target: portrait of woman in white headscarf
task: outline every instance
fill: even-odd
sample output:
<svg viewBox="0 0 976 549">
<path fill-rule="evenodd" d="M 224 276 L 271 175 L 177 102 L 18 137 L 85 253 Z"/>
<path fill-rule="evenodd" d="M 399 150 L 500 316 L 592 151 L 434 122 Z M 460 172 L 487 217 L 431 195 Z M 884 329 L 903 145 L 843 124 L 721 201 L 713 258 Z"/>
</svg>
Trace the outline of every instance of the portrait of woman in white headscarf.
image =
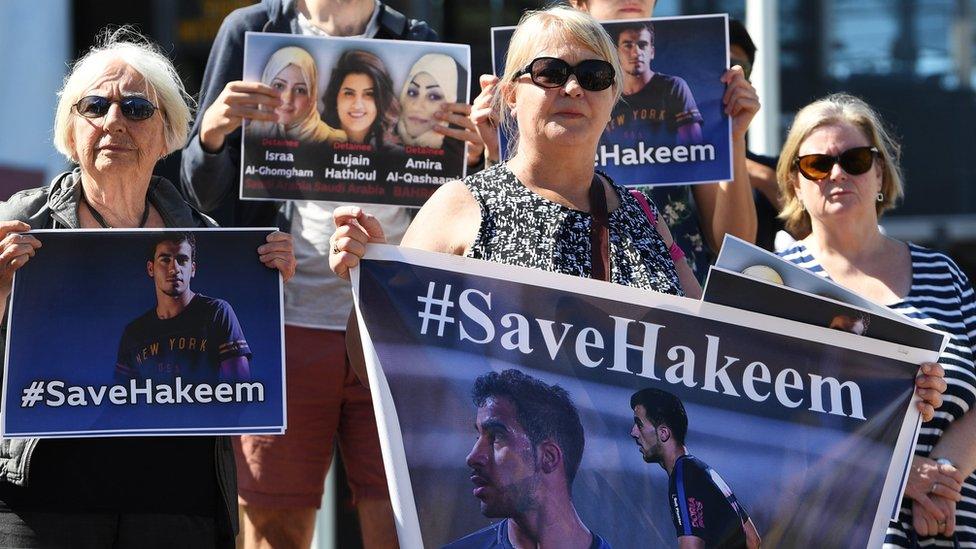
<svg viewBox="0 0 976 549">
<path fill-rule="evenodd" d="M 404 145 L 443 148 L 445 135 L 436 131 L 435 127 L 439 126 L 446 127 L 448 122 L 439 120 L 435 115 L 445 103 L 453 103 L 457 101 L 458 75 L 457 65 L 453 58 L 445 54 L 431 53 L 423 56 L 415 62 L 407 76 L 400 94 L 401 114 L 397 126 L 397 133 Z"/>
<path fill-rule="evenodd" d="M 248 131 L 260 137 L 270 137 L 296 139 L 304 143 L 343 142 L 347 140 L 346 133 L 323 122 L 320 116 L 317 101 L 318 94 L 317 69 L 314 59 L 307 51 L 299 47 L 291 46 L 279 49 L 269 58 L 262 75 L 262 82 L 281 93 L 281 105 L 276 108 L 277 122 L 254 121 L 247 124 Z"/>
</svg>

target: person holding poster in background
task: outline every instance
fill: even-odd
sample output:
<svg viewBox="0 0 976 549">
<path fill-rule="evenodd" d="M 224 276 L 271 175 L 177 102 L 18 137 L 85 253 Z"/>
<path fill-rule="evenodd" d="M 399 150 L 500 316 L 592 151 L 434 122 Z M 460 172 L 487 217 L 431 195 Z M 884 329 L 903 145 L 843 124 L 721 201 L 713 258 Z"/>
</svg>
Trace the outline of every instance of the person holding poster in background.
<svg viewBox="0 0 976 549">
<path fill-rule="evenodd" d="M 192 208 L 169 181 L 152 175 L 157 162 L 185 144 L 191 117 L 188 97 L 171 61 L 143 37 L 125 28 L 101 36 L 94 47 L 74 64 L 59 94 L 53 139 L 58 150 L 79 167 L 56 177 L 50 185 L 17 193 L 0 205 L 0 314 L 5 312 L 14 273 L 40 251 L 40 240 L 23 232 L 34 229 L 213 227 L 213 221 Z M 54 439 L 0 439 L 0 539 L 4 545 L 23 547 L 128 546 L 233 547 L 238 521 L 233 451 L 228 437 L 181 436 Z M 279 270 L 286 281 L 294 272 L 295 262 L 290 235 L 274 231 L 257 251 L 263 264 Z M 50 337 L 56 341 L 58 323 L 52 322 Z"/>
<path fill-rule="evenodd" d="M 337 435 L 354 496 L 366 547 L 390 547 L 396 540 L 369 392 L 345 365 L 345 323 L 352 306 L 349 284 L 332 275 L 324 259 L 334 227 L 330 213 L 339 204 L 296 200 L 283 210 L 295 244 L 298 265 L 295 278 L 284 287 L 289 427 L 284 436 L 245 436 L 237 449 L 240 494 L 244 507 L 245 545 L 308 546 L 313 536 L 315 512 L 320 502 Z M 237 10 L 225 17 L 214 43 L 203 77 L 197 118 L 182 157 L 181 178 L 184 192 L 194 204 L 232 226 L 262 226 L 275 224 L 281 205 L 274 202 L 248 202 L 237 199 L 240 178 L 242 121 L 276 122 L 273 110 L 282 104 L 282 93 L 263 83 L 242 81 L 245 31 L 257 31 L 318 36 L 341 36 L 404 40 L 437 41 L 437 34 L 424 22 L 410 19 L 376 0 L 264 0 L 260 3 Z M 409 209 L 377 205 L 371 209 L 387 228 L 391 241 L 397 241 L 409 222 Z M 469 105 L 446 104 L 438 115 L 465 130 L 446 129 L 440 131 L 479 139 L 467 117 Z M 470 154 L 481 155 L 480 139 L 469 147 Z"/>
<path fill-rule="evenodd" d="M 688 420 L 683 403 L 673 394 L 659 389 L 645 388 L 631 395 L 630 405 L 634 415 L 634 424 L 629 434 L 636 442 L 645 462 L 659 464 L 669 476 L 669 504 L 680 549 L 711 548 L 736 549 L 740 548 L 757 549 L 761 541 L 755 525 L 728 485 L 719 474 L 701 460 L 687 452 L 685 438 L 688 428 Z"/>
<path fill-rule="evenodd" d="M 835 94 L 814 102 L 798 111 L 786 140 L 776 171 L 785 206 L 780 215 L 789 231 L 803 238 L 780 255 L 873 301 L 949 334 L 951 339 L 940 359 L 948 386 L 942 408 L 921 427 L 899 518 L 889 526 L 885 547 L 915 547 L 950 543 L 954 539 L 960 547 L 976 547 L 976 413 L 976 370 L 973 363 L 976 350 L 976 300 L 968 278 L 950 258 L 940 253 L 890 238 L 880 232 L 878 222 L 882 214 L 893 207 L 903 193 L 898 146 L 877 113 L 861 99 L 845 94 Z M 922 366 L 928 375 L 936 373 L 937 365 Z"/>
<path fill-rule="evenodd" d="M 314 60 L 310 54 L 302 48 L 292 46 L 283 48 L 274 53 L 268 61 L 262 74 L 262 82 L 272 89 L 280 93 L 280 105 L 274 111 L 278 118 L 274 121 L 253 121 L 248 125 L 248 129 L 263 137 L 282 139 L 294 139 L 310 143 L 345 141 L 346 137 L 343 132 L 332 127 L 322 121 L 317 107 L 318 89 L 318 71 Z"/>
<path fill-rule="evenodd" d="M 732 117 L 733 181 L 687 186 L 657 186 L 649 189 L 649 194 L 660 211 L 665 214 L 665 221 L 673 230 L 675 240 L 699 281 L 703 280 L 713 255 L 717 254 L 725 234 L 731 234 L 749 242 L 754 242 L 757 222 L 745 156 L 746 146 L 745 137 L 748 127 L 760 106 L 755 90 L 745 78 L 740 67 L 732 67 L 721 77 L 726 86 L 724 98 L 725 113 Z M 492 75 L 481 75 L 480 80 L 482 91 L 473 103 L 471 118 L 485 143 L 489 161 L 498 161 L 500 154 L 497 132 L 494 122 L 497 116 L 490 101 L 500 80 Z M 571 0 L 570 4 L 576 8 L 589 13 L 598 21 L 650 18 L 653 14 L 655 0 Z"/>
</svg>

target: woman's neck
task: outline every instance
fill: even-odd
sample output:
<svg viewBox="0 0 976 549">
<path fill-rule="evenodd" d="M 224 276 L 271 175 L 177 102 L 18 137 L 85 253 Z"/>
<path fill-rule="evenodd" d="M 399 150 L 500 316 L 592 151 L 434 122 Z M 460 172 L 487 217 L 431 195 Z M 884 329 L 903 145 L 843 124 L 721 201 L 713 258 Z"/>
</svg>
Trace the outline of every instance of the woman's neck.
<svg viewBox="0 0 976 549">
<path fill-rule="evenodd" d="M 343 130 L 346 132 L 349 143 L 367 143 L 369 132 L 368 128 L 367 130 L 357 131 L 347 130 Z"/>
<path fill-rule="evenodd" d="M 841 256 L 848 262 L 855 265 L 869 261 L 885 248 L 888 240 L 879 230 L 876 218 L 861 221 L 845 220 L 839 222 L 825 223 L 812 220 L 813 230 L 804 241 L 808 247 L 813 248 L 813 252 L 822 258 Z"/>
<path fill-rule="evenodd" d="M 98 183 L 82 172 L 81 180 L 86 204 L 78 208 L 87 207 L 95 212 L 94 219 L 100 216 L 109 227 L 130 228 L 139 227 L 146 212 L 149 179 L 139 183 L 126 178 L 113 179 L 100 177 Z"/>
<path fill-rule="evenodd" d="M 549 200 L 571 208 L 583 211 L 590 211 L 589 189 L 594 176 L 593 156 L 580 155 L 578 147 L 562 154 L 542 153 L 521 147 L 518 152 L 507 162 L 509 168 L 524 185 Z"/>
<path fill-rule="evenodd" d="M 375 8 L 375 0 L 299 0 L 296 6 L 297 10 L 303 15 L 314 25 L 332 36 L 356 36 L 364 33 Z"/>
</svg>

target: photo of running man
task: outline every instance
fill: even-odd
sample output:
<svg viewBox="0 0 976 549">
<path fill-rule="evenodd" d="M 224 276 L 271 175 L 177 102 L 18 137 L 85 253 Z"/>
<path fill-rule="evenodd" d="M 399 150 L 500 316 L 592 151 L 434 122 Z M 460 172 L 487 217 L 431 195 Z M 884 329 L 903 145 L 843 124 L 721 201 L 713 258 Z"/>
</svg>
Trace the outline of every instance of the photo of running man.
<svg viewBox="0 0 976 549">
<path fill-rule="evenodd" d="M 466 460 L 474 486 L 473 494 L 480 502 L 480 508 L 484 517 L 504 519 L 447 545 L 444 549 L 483 549 L 527 547 L 556 547 L 570 549 L 610 549 L 610 545 L 583 523 L 572 501 L 572 485 L 580 464 L 585 442 L 583 429 L 578 412 L 567 391 L 558 385 L 549 385 L 513 368 L 500 373 L 491 372 L 477 378 L 472 391 L 472 400 L 478 409 L 475 425 L 478 437 Z"/>
<path fill-rule="evenodd" d="M 737 500 L 729 485 L 710 467 L 701 460 L 688 453 L 685 443 L 688 420 L 683 404 L 677 396 L 659 389 L 647 388 L 632 394 L 630 403 L 634 416 L 634 422 L 630 434 L 637 444 L 645 462 L 659 464 L 669 476 L 668 500 L 680 549 L 714 548 L 731 549 L 745 548 L 752 549 L 759 548 L 761 541 L 757 529 L 745 509 Z"/>
<path fill-rule="evenodd" d="M 224 300 L 193 292 L 190 288 L 190 283 L 196 272 L 197 249 L 194 234 L 187 232 L 167 232 L 155 239 L 146 258 L 147 275 L 153 280 L 157 304 L 125 326 L 119 346 L 114 378 L 117 382 L 124 383 L 131 379 L 150 379 L 160 382 L 172 382 L 179 376 L 185 383 L 214 383 L 226 381 L 242 381 L 250 379 L 250 361 L 252 354 L 233 308 Z"/>
</svg>

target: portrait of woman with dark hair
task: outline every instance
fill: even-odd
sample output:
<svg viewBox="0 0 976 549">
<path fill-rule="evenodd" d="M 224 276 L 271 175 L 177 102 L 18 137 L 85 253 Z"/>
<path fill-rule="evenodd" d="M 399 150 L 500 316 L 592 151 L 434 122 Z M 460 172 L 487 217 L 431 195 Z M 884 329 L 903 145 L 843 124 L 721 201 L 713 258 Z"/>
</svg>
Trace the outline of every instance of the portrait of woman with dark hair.
<svg viewBox="0 0 976 549">
<path fill-rule="evenodd" d="M 392 81 L 381 59 L 372 53 L 360 50 L 350 50 L 343 53 L 333 69 L 324 97 L 326 109 L 325 122 L 344 131 L 350 143 L 365 143 L 381 148 L 389 141 L 392 129 L 399 113 L 399 106 L 394 94 Z"/>
</svg>

